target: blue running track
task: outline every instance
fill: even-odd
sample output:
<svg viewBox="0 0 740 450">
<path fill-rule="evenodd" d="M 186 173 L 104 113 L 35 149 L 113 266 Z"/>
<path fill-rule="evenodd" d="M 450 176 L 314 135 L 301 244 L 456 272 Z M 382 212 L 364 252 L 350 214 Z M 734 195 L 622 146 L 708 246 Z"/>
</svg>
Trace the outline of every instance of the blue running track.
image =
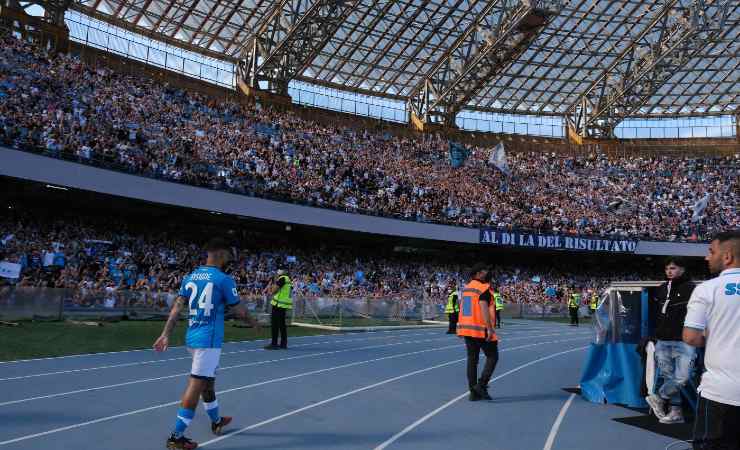
<svg viewBox="0 0 740 450">
<path fill-rule="evenodd" d="M 631 412 L 616 406 L 591 404 L 562 390 L 576 385 L 592 334 L 589 327 L 572 328 L 562 324 L 532 321 L 510 321 L 500 333 L 500 360 L 491 386 L 492 402 L 469 403 L 465 395 L 465 350 L 460 338 L 444 334 L 444 329 L 406 330 L 293 338 L 289 351 L 263 351 L 264 341 L 225 344 L 217 381 L 221 411 L 236 418 L 227 434 L 218 438 L 210 434 L 209 421 L 201 405 L 187 434 L 207 449 L 418 450 L 595 450 L 662 450 L 672 443 L 671 439 L 612 421 L 616 417 L 630 416 Z M 191 363 L 185 348 L 174 348 L 161 355 L 146 350 L 0 363 L 0 450 L 128 450 L 163 449 Z"/>
</svg>

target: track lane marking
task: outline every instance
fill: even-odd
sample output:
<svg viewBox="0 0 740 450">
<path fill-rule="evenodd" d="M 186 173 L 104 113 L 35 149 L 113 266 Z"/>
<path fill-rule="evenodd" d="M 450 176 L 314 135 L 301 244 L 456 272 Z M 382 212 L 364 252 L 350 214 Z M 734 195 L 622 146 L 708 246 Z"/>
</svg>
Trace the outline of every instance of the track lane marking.
<svg viewBox="0 0 740 450">
<path fill-rule="evenodd" d="M 87 353 L 46 357 L 5 361 L 0 361 L 0 365 L 6 365 L 65 359 L 114 355 L 141 352 L 153 352 L 152 348 L 137 348 L 139 349 L 122 350 L 118 351 Z M 291 340 L 302 339 L 307 339 L 321 337 L 339 337 L 355 335 L 357 333 L 349 332 L 335 332 L 337 333 L 308 335 L 291 337 Z M 248 343 L 270 342 L 269 338 L 235 341 L 230 341 L 224 342 L 224 345 L 234 345 Z M 411 329 L 406 329 L 402 330 L 380 330 L 373 333 L 397 333 L 419 331 Z M 186 348 L 185 344 L 178 346 L 172 346 L 168 349 Z"/>
<path fill-rule="evenodd" d="M 0 366 L 7 365 L 66 359 L 102 356 L 141 352 L 154 352 L 149 348 L 134 349 L 105 352 L 86 353 L 69 355 L 55 356 L 5 361 L 0 361 Z M 337 332 L 337 333 L 300 336 L 292 337 L 291 340 L 302 339 L 306 339 L 331 336 L 335 337 L 350 336 L 356 334 L 355 332 Z M 516 331 L 551 330 L 557 327 L 543 327 L 537 328 L 542 324 L 516 324 Z M 223 344 L 233 345 L 248 343 L 269 342 L 269 339 L 260 339 L 236 341 L 228 341 Z M 419 330 L 409 329 L 401 330 L 381 330 L 369 332 L 370 333 L 395 333 L 414 332 Z M 532 325 L 534 328 L 520 329 L 517 327 Z M 174 346 L 169 349 L 186 348 L 185 346 Z"/>
<path fill-rule="evenodd" d="M 84 372 L 98 370 L 145 365 L 192 359 L 191 355 L 188 356 L 131 362 L 127 363 L 113 364 L 86 368 L 70 369 L 26 375 L 0 378 L 0 382 L 41 377 Z M 415 334 L 410 334 L 403 336 L 389 336 L 366 338 L 358 338 L 342 340 L 339 343 L 374 340 L 381 340 L 424 335 L 429 334 L 434 335 L 430 333 L 419 333 Z M 262 348 L 250 348 L 247 349 L 223 352 L 222 355 L 234 355 L 239 354 L 266 351 Z M 338 342 L 333 340 L 294 345 L 290 348 L 299 348 L 320 345 L 337 343 Z M 244 341 L 247 342 L 256 342 L 254 341 Z"/>
<path fill-rule="evenodd" d="M 564 418 L 574 399 L 576 395 L 575 393 L 572 393 L 564 404 L 559 413 L 551 429 L 547 439 L 543 448 L 543 450 L 551 450 L 560 427 Z"/>
<path fill-rule="evenodd" d="M 334 396 L 324 400 L 310 404 L 305 406 L 262 421 L 207 441 L 200 444 L 199 447 L 204 447 L 209 445 L 260 427 L 274 422 L 300 413 L 346 397 L 378 387 L 406 378 L 433 370 L 439 368 L 466 361 L 466 357 L 418 370 L 394 377 L 366 386 Z M 500 350 L 502 352 L 540 345 L 578 340 L 582 338 L 578 338 L 534 344 Z M 541 358 L 509 371 L 498 377 L 500 378 L 544 359 Z M 564 353 L 582 349 L 588 347 L 581 347 Z"/>
<path fill-rule="evenodd" d="M 452 345 L 398 354 L 321 369 L 269 380 L 228 389 L 216 392 L 218 396 L 228 393 L 245 390 L 266 385 L 299 378 L 372 363 L 437 351 L 461 347 L 460 342 Z M 176 405 L 181 401 L 174 401 L 104 417 L 28 435 L 21 436 L 0 442 L 0 446 L 3 446 L 36 438 L 84 427 L 146 412 Z M 503 352 L 549 344 L 579 340 L 584 338 L 571 339 L 536 343 L 500 350 Z M 449 363 L 454 363 L 464 361 L 466 357 Z"/>
<path fill-rule="evenodd" d="M 187 356 L 123 363 L 84 368 L 68 369 L 57 371 L 0 378 L 0 382 L 20 380 L 49 376 L 61 375 L 73 373 L 78 373 L 116 368 L 155 364 L 175 361 L 188 360 L 192 359 L 192 356 L 188 355 Z M 293 348 L 300 348 L 328 344 L 375 340 L 380 340 L 402 338 L 410 336 L 415 336 L 436 335 L 436 333 L 426 332 L 419 333 L 407 334 L 400 336 L 391 336 L 369 337 L 315 342 L 290 346 Z M 224 352 L 221 355 L 232 355 L 266 351 L 262 348 L 251 348 L 247 349 Z M 254 341 L 242 341 L 245 342 L 256 342 Z M 509 336 L 503 334 L 502 337 Z M 520 336 L 518 334 L 513 336 Z"/>
<path fill-rule="evenodd" d="M 307 355 L 299 355 L 291 357 L 245 363 L 218 368 L 219 372 L 232 369 L 256 366 L 286 361 L 296 360 L 356 351 L 412 344 L 433 342 L 445 340 L 449 340 L 449 336 L 441 338 L 397 342 L 386 344 L 358 347 L 324 352 L 314 353 Z M 89 388 L 80 389 L 58 393 L 37 396 L 0 402 L 0 407 L 29 402 L 38 400 L 49 399 L 90 392 L 132 385 L 137 384 L 181 377 L 189 375 L 189 371 L 175 374 L 134 380 Z M 555 336 L 561 335 L 559 333 L 510 338 L 507 340 L 517 340 Z"/>
<path fill-rule="evenodd" d="M 290 357 L 239 364 L 231 366 L 220 367 L 217 371 L 221 371 L 239 368 L 256 366 L 280 362 L 328 355 L 363 350 L 420 343 L 424 343 L 445 340 L 444 338 L 433 339 L 397 342 L 395 343 L 360 347 L 324 352 L 314 353 L 307 355 L 301 355 Z M 187 376 L 191 372 L 183 372 L 175 374 L 157 377 L 135 380 L 108 385 L 82 389 L 15 400 L 0 402 L 0 407 L 37 400 L 53 398 L 82 393 L 89 392 L 130 385 Z"/>
<path fill-rule="evenodd" d="M 376 447 L 372 450 L 383 450 L 428 420 L 455 403 L 467 396 L 470 393 L 466 392 L 451 400 L 417 420 Z M 491 379 L 489 383 L 496 381 L 511 374 L 538 363 L 544 361 L 563 355 L 588 348 L 588 346 L 584 346 L 560 352 L 528 362 Z"/>
</svg>

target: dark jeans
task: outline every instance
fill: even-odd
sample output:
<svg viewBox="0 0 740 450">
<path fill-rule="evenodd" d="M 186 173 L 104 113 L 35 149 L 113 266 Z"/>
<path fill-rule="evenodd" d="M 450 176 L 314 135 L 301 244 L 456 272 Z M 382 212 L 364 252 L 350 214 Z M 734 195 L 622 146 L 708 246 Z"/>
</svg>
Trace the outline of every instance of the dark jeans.
<svg viewBox="0 0 740 450">
<path fill-rule="evenodd" d="M 468 337 L 466 335 L 465 340 L 467 351 L 467 375 L 469 387 L 472 390 L 477 384 L 483 387 L 487 386 L 489 382 L 498 361 L 498 349 L 497 342 L 488 341 L 484 339 Z M 478 380 L 478 367 L 480 352 L 482 349 L 486 357 L 485 366 Z"/>
<path fill-rule="evenodd" d="M 272 306 L 271 319 L 272 345 L 278 346 L 278 338 L 280 335 L 280 346 L 286 348 L 288 340 L 286 318 L 287 309 Z"/>
<path fill-rule="evenodd" d="M 456 331 L 458 321 L 459 313 L 450 313 L 448 314 L 449 320 L 449 326 L 448 331 L 451 333 L 455 333 Z"/>
<path fill-rule="evenodd" d="M 495 313 L 495 325 L 497 328 L 502 326 L 503 324 L 502 318 L 501 316 L 502 310 L 496 310 Z"/>
<path fill-rule="evenodd" d="M 693 450 L 740 450 L 740 406 L 727 405 L 700 397 L 697 409 L 697 417 L 695 421 Z"/>
<path fill-rule="evenodd" d="M 573 325 L 579 325 L 578 310 L 578 308 L 575 308 L 569 307 L 570 319 L 570 324 Z"/>
</svg>

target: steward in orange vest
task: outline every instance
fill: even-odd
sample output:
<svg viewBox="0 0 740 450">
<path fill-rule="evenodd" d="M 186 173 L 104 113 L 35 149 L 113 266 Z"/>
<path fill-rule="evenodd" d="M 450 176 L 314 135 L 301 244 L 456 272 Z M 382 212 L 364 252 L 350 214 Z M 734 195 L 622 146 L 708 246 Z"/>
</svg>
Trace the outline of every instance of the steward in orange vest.
<svg viewBox="0 0 740 450">
<path fill-rule="evenodd" d="M 459 317 L 457 327 L 457 335 L 464 338 L 467 350 L 467 375 L 470 393 L 469 401 L 492 400 L 487 390 L 488 385 L 498 360 L 498 339 L 494 330 L 495 304 L 492 289 L 490 283 L 490 272 L 484 265 L 479 263 L 474 266 L 471 271 L 471 281 L 466 284 L 461 294 Z M 486 357 L 486 362 L 479 379 L 478 376 L 478 364 L 481 349 Z"/>
</svg>

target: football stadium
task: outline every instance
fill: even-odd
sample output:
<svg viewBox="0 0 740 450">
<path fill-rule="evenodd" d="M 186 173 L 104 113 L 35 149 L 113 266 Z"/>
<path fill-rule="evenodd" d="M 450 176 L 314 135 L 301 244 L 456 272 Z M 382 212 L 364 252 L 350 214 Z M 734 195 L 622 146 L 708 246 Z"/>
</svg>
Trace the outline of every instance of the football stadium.
<svg viewBox="0 0 740 450">
<path fill-rule="evenodd" d="M 262 449 L 273 450 L 740 450 L 740 1 L 727 0 L 0 0 L 0 450 Z"/>
</svg>

